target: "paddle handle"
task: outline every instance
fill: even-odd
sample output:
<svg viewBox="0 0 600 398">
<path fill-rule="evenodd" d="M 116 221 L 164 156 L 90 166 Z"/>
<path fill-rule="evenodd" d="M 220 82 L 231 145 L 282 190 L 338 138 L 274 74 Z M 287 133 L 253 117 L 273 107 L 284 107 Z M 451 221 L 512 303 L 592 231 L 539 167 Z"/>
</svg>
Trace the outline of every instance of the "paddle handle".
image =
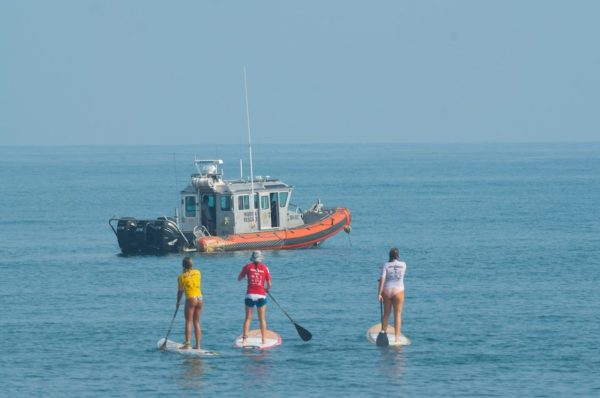
<svg viewBox="0 0 600 398">
<path fill-rule="evenodd" d="M 161 347 L 161 351 L 162 350 L 166 347 L 168 337 L 172 329 L 178 311 L 179 305 L 177 305 L 173 316 L 168 330 L 165 337 L 163 344 Z"/>
</svg>

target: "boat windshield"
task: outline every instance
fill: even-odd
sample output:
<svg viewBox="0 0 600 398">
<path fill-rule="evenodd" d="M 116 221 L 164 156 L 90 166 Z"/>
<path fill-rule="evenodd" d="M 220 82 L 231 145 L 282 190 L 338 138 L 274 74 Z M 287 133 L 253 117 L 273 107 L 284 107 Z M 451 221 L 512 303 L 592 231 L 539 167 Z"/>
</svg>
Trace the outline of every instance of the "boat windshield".
<svg viewBox="0 0 600 398">
<path fill-rule="evenodd" d="M 282 208 L 286 206 L 288 198 L 288 192 L 280 192 L 279 195 L 279 206 Z"/>
</svg>

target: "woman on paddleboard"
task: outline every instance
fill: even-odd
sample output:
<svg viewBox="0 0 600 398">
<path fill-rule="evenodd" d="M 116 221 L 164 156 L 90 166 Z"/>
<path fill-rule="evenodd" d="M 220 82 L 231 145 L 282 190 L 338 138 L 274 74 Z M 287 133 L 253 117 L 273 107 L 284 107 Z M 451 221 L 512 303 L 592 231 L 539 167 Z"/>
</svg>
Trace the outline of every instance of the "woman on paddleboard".
<svg viewBox="0 0 600 398">
<path fill-rule="evenodd" d="M 262 344 L 265 344 L 265 337 L 267 329 L 266 318 L 266 305 L 267 303 L 266 294 L 272 286 L 271 276 L 268 267 L 262 263 L 264 259 L 260 251 L 254 251 L 251 256 L 250 260 L 251 262 L 245 265 L 238 276 L 238 281 L 241 281 L 245 276 L 247 279 L 247 288 L 245 300 L 245 319 L 243 324 L 242 345 L 245 345 L 250 325 L 253 315 L 253 306 L 257 307 L 258 316 L 260 324 Z"/>
<path fill-rule="evenodd" d="M 201 330 L 200 325 L 200 319 L 203 306 L 203 302 L 201 288 L 201 273 L 199 269 L 194 269 L 191 257 L 185 257 L 182 262 L 183 271 L 178 277 L 177 308 L 179 307 L 183 293 L 185 293 L 186 300 L 185 303 L 185 341 L 182 349 L 191 349 L 191 341 L 192 323 L 195 331 L 195 349 L 200 349 Z"/>
<path fill-rule="evenodd" d="M 404 301 L 404 283 L 403 281 L 406 270 L 406 263 L 399 260 L 399 249 L 394 247 L 389 251 L 389 261 L 383 265 L 379 282 L 378 295 L 378 300 L 384 302 L 384 313 L 382 323 L 382 330 L 386 332 L 388 324 L 392 306 L 394 310 L 394 323 L 395 341 L 399 343 L 401 334 L 401 320 Z"/>
</svg>

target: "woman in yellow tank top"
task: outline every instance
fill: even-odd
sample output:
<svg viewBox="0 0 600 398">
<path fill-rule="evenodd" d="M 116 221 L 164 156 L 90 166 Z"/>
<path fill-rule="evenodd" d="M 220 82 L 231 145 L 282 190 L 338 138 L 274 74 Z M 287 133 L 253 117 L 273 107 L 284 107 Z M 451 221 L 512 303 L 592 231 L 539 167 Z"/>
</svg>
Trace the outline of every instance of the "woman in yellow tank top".
<svg viewBox="0 0 600 398">
<path fill-rule="evenodd" d="M 203 306 L 203 302 L 201 288 L 201 272 L 197 269 L 192 268 L 193 265 L 191 257 L 185 257 L 182 263 L 183 271 L 178 277 L 177 307 L 179 307 L 182 296 L 185 292 L 186 301 L 185 302 L 185 340 L 184 345 L 180 348 L 187 349 L 191 349 L 191 339 L 192 325 L 193 323 L 195 334 L 195 349 L 199 349 L 201 336 L 202 332 L 200 326 L 200 319 Z"/>
</svg>

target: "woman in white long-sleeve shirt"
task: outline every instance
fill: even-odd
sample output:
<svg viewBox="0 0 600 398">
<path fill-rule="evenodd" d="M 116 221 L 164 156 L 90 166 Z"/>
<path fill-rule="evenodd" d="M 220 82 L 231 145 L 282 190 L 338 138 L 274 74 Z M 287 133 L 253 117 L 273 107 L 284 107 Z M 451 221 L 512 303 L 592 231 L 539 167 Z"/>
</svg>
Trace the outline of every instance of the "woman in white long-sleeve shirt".
<svg viewBox="0 0 600 398">
<path fill-rule="evenodd" d="M 384 302 L 384 313 L 382 323 L 382 331 L 387 330 L 390 315 L 392 307 L 394 308 L 394 323 L 395 339 L 398 343 L 401 335 L 401 320 L 404 301 L 404 277 L 406 270 L 406 263 L 399 260 L 399 249 L 394 247 L 389 251 L 389 261 L 383 265 L 379 282 L 378 295 L 378 300 Z"/>
</svg>

